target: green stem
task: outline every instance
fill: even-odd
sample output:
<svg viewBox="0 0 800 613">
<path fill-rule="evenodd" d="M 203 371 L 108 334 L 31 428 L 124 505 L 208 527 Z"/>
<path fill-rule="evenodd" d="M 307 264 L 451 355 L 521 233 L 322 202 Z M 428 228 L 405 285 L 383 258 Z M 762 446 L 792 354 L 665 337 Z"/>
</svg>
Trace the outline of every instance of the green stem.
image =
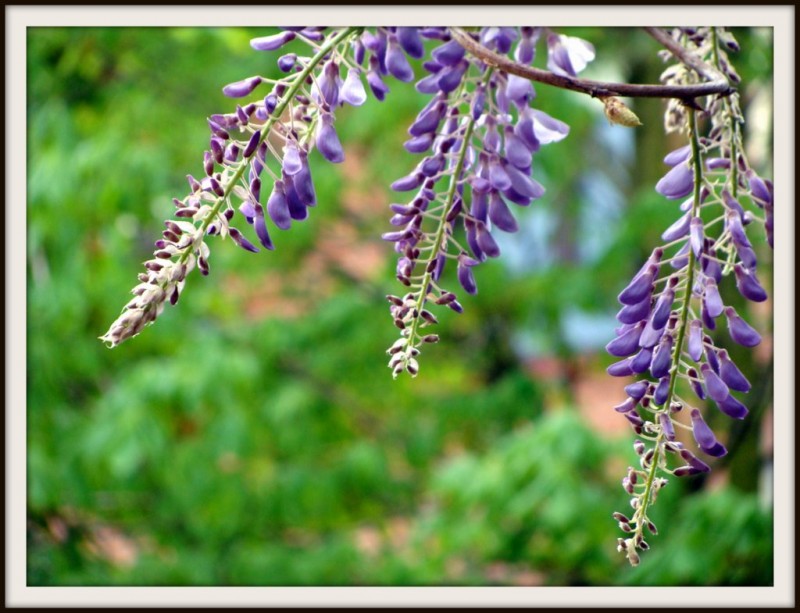
<svg viewBox="0 0 800 613">
<path fill-rule="evenodd" d="M 679 362 L 683 349 L 694 280 L 694 273 L 695 257 L 693 249 L 689 249 L 686 281 L 683 298 L 680 307 L 680 320 L 677 327 L 677 338 L 673 351 L 672 360 L 673 368 L 670 374 L 670 382 L 666 399 L 662 407 L 663 411 L 669 412 L 675 393 L 675 388 L 678 380 Z M 692 151 L 692 161 L 694 176 L 693 202 L 691 212 L 692 217 L 699 216 L 700 204 L 700 194 L 703 175 L 699 142 L 697 131 L 695 110 L 687 107 Z M 653 485 L 659 465 L 664 442 L 664 433 L 660 430 L 654 445 L 654 452 L 643 495 L 635 516 L 638 520 L 635 534 L 641 535 L 648 508 L 651 503 Z"/>
<path fill-rule="evenodd" d="M 417 299 L 416 309 L 417 313 L 421 313 L 427 298 L 427 288 L 431 282 L 433 273 L 426 271 L 430 262 L 438 257 L 445 237 L 446 223 L 445 219 L 454 199 L 459 180 L 470 143 L 476 120 L 470 114 L 465 130 L 454 171 L 450 179 L 450 183 L 447 194 L 437 221 L 437 228 L 430 256 L 426 263 L 424 275 L 420 283 L 419 295 Z M 416 339 L 420 317 L 415 317 L 412 321 L 408 337 L 409 341 L 406 350 L 407 357 L 411 358 L 411 350 Z M 488 67 L 483 76 L 483 81 L 488 82 L 494 68 Z"/>
</svg>

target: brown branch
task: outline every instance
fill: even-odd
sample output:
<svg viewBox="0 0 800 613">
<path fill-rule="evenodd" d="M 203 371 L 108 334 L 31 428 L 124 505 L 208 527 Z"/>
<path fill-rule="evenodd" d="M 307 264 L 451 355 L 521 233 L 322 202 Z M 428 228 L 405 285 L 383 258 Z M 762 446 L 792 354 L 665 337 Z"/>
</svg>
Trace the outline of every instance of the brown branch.
<svg viewBox="0 0 800 613">
<path fill-rule="evenodd" d="M 618 83 L 604 82 L 559 75 L 551 72 L 520 64 L 483 46 L 464 30 L 456 27 L 451 27 L 450 32 L 453 38 L 471 54 L 485 63 L 509 73 L 535 81 L 601 98 L 612 96 L 663 98 L 675 98 L 688 102 L 698 97 L 716 94 L 729 95 L 736 91 L 723 76 L 704 62 L 678 45 L 663 32 L 651 28 L 647 29 L 648 33 L 664 45 L 667 49 L 708 81 L 702 84 L 681 86 Z"/>
</svg>

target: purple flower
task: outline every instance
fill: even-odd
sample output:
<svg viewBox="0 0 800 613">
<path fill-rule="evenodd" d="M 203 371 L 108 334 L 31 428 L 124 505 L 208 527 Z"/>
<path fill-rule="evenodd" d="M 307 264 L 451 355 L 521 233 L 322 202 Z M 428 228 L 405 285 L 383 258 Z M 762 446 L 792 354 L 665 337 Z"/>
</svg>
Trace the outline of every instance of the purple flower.
<svg viewBox="0 0 800 613">
<path fill-rule="evenodd" d="M 668 375 L 672 364 L 672 350 L 673 340 L 671 334 L 664 334 L 659 343 L 653 351 L 653 356 L 650 368 L 650 372 L 654 378 L 660 378 Z"/>
<path fill-rule="evenodd" d="M 563 76 L 576 76 L 595 58 L 595 51 L 593 45 L 579 38 L 562 35 L 549 34 L 547 38 L 548 56 L 547 68 L 553 73 Z"/>
<path fill-rule="evenodd" d="M 701 370 L 708 396 L 718 403 L 726 399 L 730 393 L 727 386 L 713 370 L 709 364 L 701 364 Z"/>
<path fill-rule="evenodd" d="M 316 85 L 317 89 L 315 90 L 318 95 L 320 100 L 328 104 L 331 109 L 335 108 L 339 101 L 339 92 L 341 83 L 339 65 L 335 62 L 331 60 L 326 63 L 317 79 Z"/>
<path fill-rule="evenodd" d="M 719 361 L 719 375 L 729 388 L 741 392 L 748 392 L 751 388 L 750 383 L 730 358 L 726 350 L 721 350 L 718 355 Z"/>
<path fill-rule="evenodd" d="M 377 59 L 373 55 L 370 59 L 370 67 L 367 73 L 367 82 L 374 95 L 377 100 L 382 101 L 384 100 L 386 94 L 390 91 L 388 87 L 381 78 Z"/>
<path fill-rule="evenodd" d="M 747 408 L 732 395 L 729 395 L 721 401 L 717 401 L 716 404 L 721 411 L 728 416 L 734 419 L 744 419 L 748 413 Z"/>
<path fill-rule="evenodd" d="M 323 113 L 317 129 L 316 138 L 316 145 L 321 154 L 329 161 L 333 163 L 339 163 L 343 162 L 345 158 L 343 149 L 333 124 L 333 115 L 330 113 Z"/>
<path fill-rule="evenodd" d="M 659 181 L 656 185 L 656 191 L 669 199 L 675 199 L 682 198 L 691 193 L 694 187 L 694 178 L 692 170 L 687 164 L 680 163 L 675 166 L 663 177 Z"/>
<path fill-rule="evenodd" d="M 569 133 L 570 128 L 567 124 L 552 117 L 546 113 L 537 109 L 526 107 L 521 114 L 529 114 L 533 122 L 533 131 L 537 142 L 542 145 L 560 141 L 564 139 Z"/>
<path fill-rule="evenodd" d="M 652 291 L 654 280 L 657 270 L 655 266 L 650 266 L 643 272 L 636 275 L 625 289 L 619 294 L 618 299 L 620 303 L 628 305 L 634 305 L 639 303 L 649 297 Z"/>
<path fill-rule="evenodd" d="M 691 145 L 685 145 L 669 153 L 663 160 L 665 164 L 673 167 L 683 162 L 688 161 L 691 155 Z"/>
<path fill-rule="evenodd" d="M 664 412 L 658 413 L 659 422 L 666 439 L 670 441 L 675 441 L 676 436 L 673 424 L 671 419 L 669 415 Z"/>
<path fill-rule="evenodd" d="M 446 68 L 437 74 L 437 85 L 440 91 L 447 93 L 454 91 L 459 85 L 469 65 L 467 61 L 462 59 L 455 65 Z"/>
<path fill-rule="evenodd" d="M 366 93 L 360 75 L 360 70 L 354 68 L 350 68 L 346 78 L 340 89 L 339 96 L 341 101 L 349 104 L 353 106 L 361 106 L 366 100 Z"/>
<path fill-rule="evenodd" d="M 632 326 L 626 326 L 624 330 L 613 340 L 608 343 L 605 348 L 609 354 L 618 357 L 622 357 L 629 356 L 636 352 L 639 348 L 638 343 L 644 324 L 641 322 Z"/>
<path fill-rule="evenodd" d="M 638 374 L 644 373 L 649 368 L 652 361 L 653 353 L 652 349 L 648 348 L 643 348 L 632 358 L 630 366 L 633 373 Z"/>
<path fill-rule="evenodd" d="M 278 49 L 295 38 L 296 36 L 294 32 L 290 31 L 285 31 L 278 34 L 274 35 L 251 39 L 250 44 L 253 49 L 261 51 L 273 51 Z"/>
<path fill-rule="evenodd" d="M 282 169 L 284 173 L 290 176 L 294 176 L 301 170 L 302 166 L 299 149 L 297 145 L 294 141 L 288 141 L 284 147 L 284 154 L 282 162 Z"/>
<path fill-rule="evenodd" d="M 669 390 L 670 384 L 670 376 L 666 376 L 661 378 L 653 393 L 653 400 L 656 405 L 662 405 L 666 402 Z"/>
<path fill-rule="evenodd" d="M 255 212 L 256 213 L 254 223 L 255 231 L 260 243 L 268 250 L 274 250 L 274 246 L 268 233 L 263 209 L 260 204 L 256 203 Z"/>
<path fill-rule="evenodd" d="M 267 202 L 267 213 L 272 220 L 279 229 L 286 230 L 290 228 L 291 224 L 291 218 L 286 197 L 284 190 L 285 187 L 283 181 L 277 180 L 274 185 L 272 192 Z"/>
<path fill-rule="evenodd" d="M 702 322 L 696 319 L 690 322 L 688 335 L 687 348 L 689 355 L 695 362 L 699 361 L 703 352 L 703 345 Z"/>
<path fill-rule="evenodd" d="M 704 293 L 703 298 L 705 307 L 709 316 L 715 318 L 722 314 L 724 306 L 716 284 L 713 278 L 707 277 L 704 281 Z"/>
<path fill-rule="evenodd" d="M 609 375 L 618 377 L 622 377 L 629 376 L 634 374 L 630 367 L 631 359 L 627 357 L 626 359 L 616 362 L 608 367 L 606 371 Z"/>
<path fill-rule="evenodd" d="M 723 456 L 728 452 L 722 444 L 718 442 L 713 433 L 703 419 L 698 409 L 692 409 L 691 414 L 691 418 L 693 426 L 693 435 L 699 447 L 707 454 L 713 457 L 719 457 Z"/>
<path fill-rule="evenodd" d="M 254 76 L 225 86 L 222 91 L 225 96 L 234 98 L 238 98 L 246 96 L 250 94 L 263 80 L 260 76 Z"/>
<path fill-rule="evenodd" d="M 227 230 L 231 238 L 237 245 L 246 250 L 255 253 L 259 252 L 259 249 L 252 244 L 248 239 L 244 237 L 238 229 L 231 227 Z"/>
<path fill-rule="evenodd" d="M 488 210 L 488 216 L 492 223 L 503 231 L 511 233 L 516 232 L 518 228 L 517 222 L 501 196 L 496 192 L 492 192 L 489 197 Z"/>
<path fill-rule="evenodd" d="M 745 268 L 738 262 L 734 267 L 734 271 L 736 279 L 737 288 L 742 296 L 749 300 L 757 302 L 762 302 L 767 300 L 767 293 L 760 284 L 754 272 Z"/>
<path fill-rule="evenodd" d="M 644 397 L 647 391 L 649 384 L 647 381 L 639 381 L 624 387 L 625 391 L 628 396 L 638 402 Z"/>
<path fill-rule="evenodd" d="M 412 27 L 397 27 L 396 32 L 397 38 L 404 51 L 411 57 L 417 59 L 421 59 L 425 54 L 424 46 L 419 33 L 418 28 Z"/>
<path fill-rule="evenodd" d="M 640 321 L 647 319 L 651 311 L 652 301 L 649 296 L 640 302 L 633 305 L 624 305 L 617 314 L 616 318 L 620 323 L 627 324 L 634 324 Z"/>
<path fill-rule="evenodd" d="M 452 67 L 457 65 L 465 55 L 465 50 L 456 40 L 452 40 L 433 49 L 431 56 L 439 65 Z"/>
<path fill-rule="evenodd" d="M 459 283 L 468 294 L 477 294 L 477 288 L 471 268 L 480 262 L 470 257 L 465 253 L 461 253 L 457 259 L 457 275 Z"/>
<path fill-rule="evenodd" d="M 414 73 L 399 42 L 398 37 L 394 34 L 390 34 L 388 38 L 388 44 L 386 56 L 386 63 L 389 73 L 400 81 L 409 82 L 414 81 Z"/>
<path fill-rule="evenodd" d="M 737 314 L 733 307 L 726 307 L 724 311 L 727 319 L 729 332 L 733 340 L 737 343 L 743 346 L 750 347 L 760 344 L 761 338 L 757 331 L 755 330 Z"/>
</svg>

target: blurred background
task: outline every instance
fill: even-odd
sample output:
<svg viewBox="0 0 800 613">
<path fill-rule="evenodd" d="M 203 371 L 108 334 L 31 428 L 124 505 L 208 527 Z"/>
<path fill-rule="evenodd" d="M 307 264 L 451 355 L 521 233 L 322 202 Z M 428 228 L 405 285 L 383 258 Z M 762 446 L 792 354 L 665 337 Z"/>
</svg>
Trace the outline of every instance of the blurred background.
<svg viewBox="0 0 800 613">
<path fill-rule="evenodd" d="M 28 28 L 28 204 L 27 574 L 29 585 L 767 585 L 773 584 L 771 486 L 771 305 L 748 306 L 726 282 L 723 297 L 765 334 L 755 353 L 721 340 L 753 383 L 747 421 L 733 424 L 714 411 L 708 419 L 731 451 L 706 478 L 672 480 L 651 512 L 661 531 L 636 570 L 615 549 L 618 530 L 610 514 L 629 505 L 619 481 L 634 459 L 632 432 L 612 407 L 623 399 L 625 381 L 607 376 L 604 346 L 613 336 L 618 295 L 676 217 L 676 206 L 654 193 L 665 153 L 684 143 L 662 134 L 662 101 L 636 100 L 632 106 L 646 127 L 635 130 L 609 126 L 598 103 L 583 96 L 537 85 L 538 107 L 572 126 L 570 137 L 537 153 L 535 176 L 549 191 L 528 210 L 515 209 L 521 228 L 515 236 L 500 235 L 503 257 L 475 269 L 480 294 L 464 300 L 465 313 L 439 312 L 441 343 L 425 349 L 418 378 L 392 380 L 384 351 L 397 337 L 383 295 L 403 291 L 394 280 L 395 253 L 378 236 L 388 229 L 389 184 L 418 162 L 400 147 L 423 100 L 410 85 L 391 80 L 388 100 L 340 110 L 337 125 L 348 159 L 337 167 L 311 155 L 319 202 L 308 221 L 273 235 L 277 251 L 250 255 L 228 242 L 212 241 L 211 276 L 190 275 L 182 301 L 136 338 L 111 352 L 98 339 L 120 312 L 176 198 L 186 195 L 186 173 L 202 175 L 202 152 L 209 142 L 205 117 L 236 108 L 221 86 L 254 74 L 277 76 L 276 54 L 252 52 L 248 41 L 264 29 L 125 28 Z M 771 30 L 735 30 L 743 51 L 733 58 L 741 76 L 751 162 L 770 178 L 772 57 Z M 582 76 L 605 80 L 656 82 L 663 68 L 655 41 L 634 29 L 563 29 L 595 43 L 598 58 Z M 771 290 L 770 252 L 755 232 L 762 283 Z"/>
</svg>

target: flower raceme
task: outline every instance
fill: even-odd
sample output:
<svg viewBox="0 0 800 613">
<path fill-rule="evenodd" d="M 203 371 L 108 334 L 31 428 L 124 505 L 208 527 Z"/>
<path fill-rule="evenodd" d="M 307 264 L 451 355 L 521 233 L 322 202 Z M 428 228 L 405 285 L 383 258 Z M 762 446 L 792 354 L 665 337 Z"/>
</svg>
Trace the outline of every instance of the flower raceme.
<svg viewBox="0 0 800 613">
<path fill-rule="evenodd" d="M 724 304 L 718 286 L 733 275 L 738 291 L 746 301 L 763 302 L 768 297 L 757 275 L 757 259 L 747 232 L 753 226 L 763 226 L 772 246 L 772 185 L 757 176 L 746 160 L 739 130 L 741 116 L 736 93 L 727 98 L 708 99 L 703 111 L 712 119 L 708 137 L 699 135 L 695 108 L 681 111 L 689 144 L 669 153 L 663 160 L 670 168 L 656 184 L 656 191 L 669 200 L 684 200 L 678 207 L 678 219 L 662 233 L 663 244 L 657 248 L 619 295 L 617 336 L 605 346 L 608 353 L 621 359 L 607 369 L 612 376 L 641 378 L 625 387 L 626 399 L 614 409 L 625 416 L 639 437 L 634 444 L 641 468 L 630 468 L 622 483 L 634 510 L 632 519 L 615 513 L 621 529 L 632 536 L 618 540 L 618 547 L 634 566 L 641 560 L 637 551 L 649 549 L 644 537 L 644 527 L 655 533 L 647 512 L 668 479 L 658 475 L 687 476 L 711 471 L 710 466 L 698 459 L 677 439 L 677 431 L 690 430 L 701 453 L 716 459 L 728 452 L 705 421 L 699 402 L 710 401 L 727 418 L 742 420 L 749 411 L 736 394 L 749 392 L 751 385 L 727 353 L 711 336 L 723 320 L 731 342 L 751 348 L 762 340 L 758 332 L 730 305 Z M 676 41 L 689 45 L 695 53 L 716 57 L 721 71 L 731 66 L 719 60 L 725 57 L 717 30 L 695 30 L 690 40 L 681 30 L 676 30 Z M 667 70 L 665 83 L 692 79 L 688 72 Z M 675 128 L 674 108 L 668 108 L 667 125 Z M 747 200 L 757 211 L 745 210 Z"/>
</svg>

